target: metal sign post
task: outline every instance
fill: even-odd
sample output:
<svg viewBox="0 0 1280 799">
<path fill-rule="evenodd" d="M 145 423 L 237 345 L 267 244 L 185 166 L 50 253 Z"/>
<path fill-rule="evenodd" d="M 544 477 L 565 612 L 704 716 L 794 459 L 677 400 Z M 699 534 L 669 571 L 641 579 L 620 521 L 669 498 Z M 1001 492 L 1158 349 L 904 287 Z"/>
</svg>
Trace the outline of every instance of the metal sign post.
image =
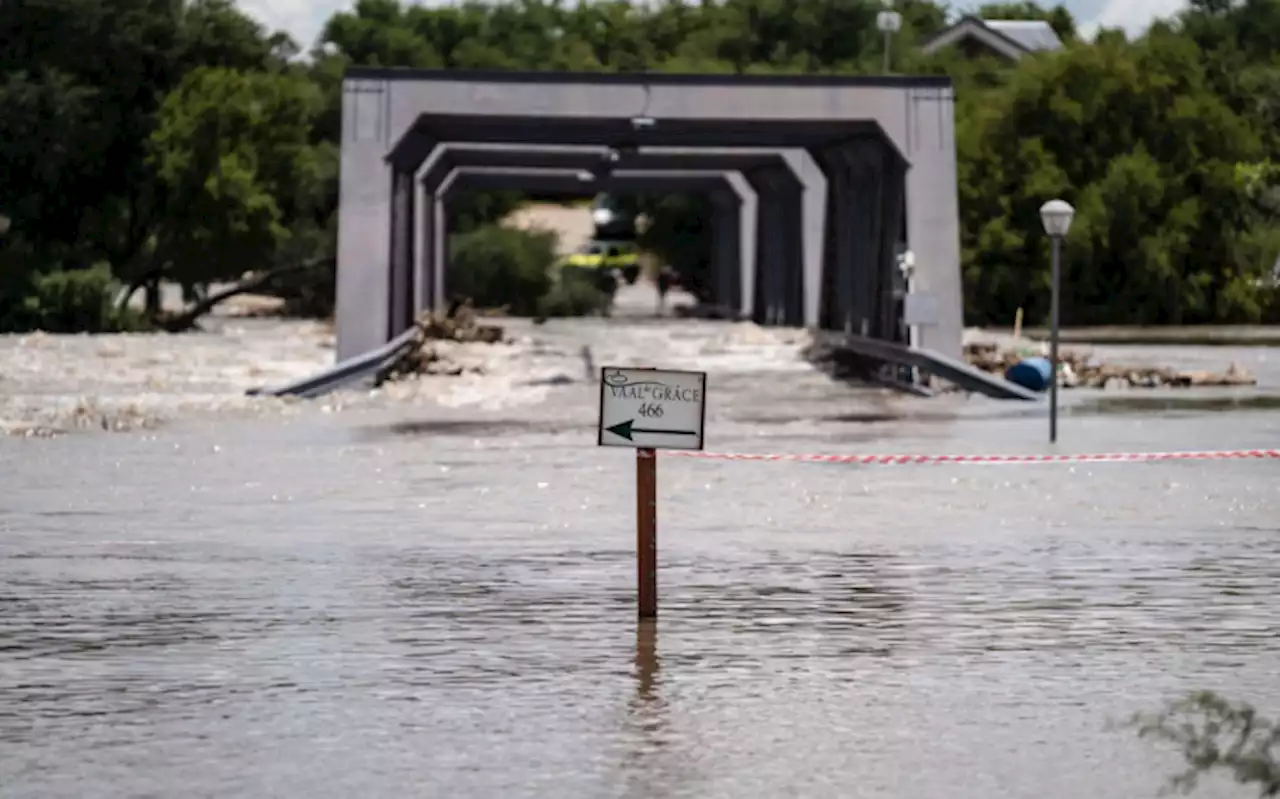
<svg viewBox="0 0 1280 799">
<path fill-rule="evenodd" d="M 636 454 L 638 616 L 644 620 L 657 617 L 657 517 L 656 466 L 658 449 L 702 450 L 704 441 L 706 373 L 638 368 L 604 367 L 601 373 L 598 445 L 634 448 Z"/>
</svg>

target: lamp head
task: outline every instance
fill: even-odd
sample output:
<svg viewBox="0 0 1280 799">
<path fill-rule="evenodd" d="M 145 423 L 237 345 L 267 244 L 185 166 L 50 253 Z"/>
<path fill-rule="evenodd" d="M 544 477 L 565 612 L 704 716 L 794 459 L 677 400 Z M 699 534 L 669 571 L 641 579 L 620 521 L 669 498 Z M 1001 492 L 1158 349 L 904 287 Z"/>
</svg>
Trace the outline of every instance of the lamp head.
<svg viewBox="0 0 1280 799">
<path fill-rule="evenodd" d="M 1074 209 L 1071 205 L 1060 199 L 1054 199 L 1043 204 L 1040 209 L 1042 224 L 1047 235 L 1056 238 L 1065 237 L 1069 231 L 1074 217 Z"/>
<path fill-rule="evenodd" d="M 897 11 L 887 10 L 878 13 L 876 20 L 877 29 L 883 33 L 896 33 L 901 29 L 902 20 L 901 16 Z"/>
</svg>

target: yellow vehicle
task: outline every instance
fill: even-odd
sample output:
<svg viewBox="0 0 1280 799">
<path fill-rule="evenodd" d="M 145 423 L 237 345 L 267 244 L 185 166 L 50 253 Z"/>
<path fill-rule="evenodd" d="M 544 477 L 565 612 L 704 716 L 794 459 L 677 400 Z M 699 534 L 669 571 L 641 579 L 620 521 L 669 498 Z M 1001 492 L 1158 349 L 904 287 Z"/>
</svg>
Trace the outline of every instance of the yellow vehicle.
<svg viewBox="0 0 1280 799">
<path fill-rule="evenodd" d="M 620 275 L 630 283 L 634 283 L 639 273 L 640 267 L 639 250 L 634 242 L 594 240 L 589 242 L 580 250 L 565 257 L 560 264 L 562 269 L 587 272 L 600 287 L 612 293 L 616 286 L 616 278 Z"/>
<path fill-rule="evenodd" d="M 600 268 L 624 270 L 631 267 L 639 267 L 639 250 L 633 242 L 611 242 L 598 240 L 589 242 L 579 251 L 566 257 L 562 265 L 583 268 Z"/>
</svg>

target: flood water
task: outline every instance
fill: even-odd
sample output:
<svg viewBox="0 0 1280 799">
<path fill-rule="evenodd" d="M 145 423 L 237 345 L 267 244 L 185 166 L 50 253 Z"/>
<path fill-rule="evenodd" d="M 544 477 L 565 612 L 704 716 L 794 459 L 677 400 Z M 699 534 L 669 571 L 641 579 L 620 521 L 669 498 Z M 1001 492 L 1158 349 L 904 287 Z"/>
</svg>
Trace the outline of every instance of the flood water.
<svg viewBox="0 0 1280 799">
<path fill-rule="evenodd" d="M 184 796 L 395 797 L 1032 797 L 1116 799 L 1153 795 L 1181 761 L 1106 723 L 1194 689 L 1215 689 L 1279 715 L 1280 461 L 1235 461 L 1015 466 L 845 466 L 659 458 L 660 622 L 639 628 L 634 617 L 634 466 L 629 451 L 594 447 L 595 390 L 577 352 L 585 344 L 598 364 L 642 359 L 709 370 L 708 449 L 759 452 L 1046 452 L 1044 410 L 960 397 L 906 399 L 836 386 L 765 342 L 726 346 L 722 325 L 609 322 L 548 324 L 521 377 L 459 382 L 457 389 L 325 413 L 317 402 L 291 414 L 196 413 L 151 431 L 0 440 L 0 794 L 7 798 Z M 1280 447 L 1280 413 L 1267 401 L 1108 411 L 1099 393 L 1066 392 L 1061 452 Z M 1246 398 L 1280 390 L 1276 351 L 1213 349 L 1217 367 L 1239 358 L 1264 379 L 1258 390 L 1177 395 Z M 1257 795 L 1213 780 L 1197 796 Z"/>
</svg>

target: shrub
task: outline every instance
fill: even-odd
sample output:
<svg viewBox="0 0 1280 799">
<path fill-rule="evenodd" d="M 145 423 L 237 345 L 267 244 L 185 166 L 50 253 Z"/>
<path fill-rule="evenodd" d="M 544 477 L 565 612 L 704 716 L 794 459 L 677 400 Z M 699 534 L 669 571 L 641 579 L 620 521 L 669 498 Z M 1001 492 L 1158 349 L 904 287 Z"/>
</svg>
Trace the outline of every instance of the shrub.
<svg viewBox="0 0 1280 799">
<path fill-rule="evenodd" d="M 478 308 L 494 308 L 507 306 L 509 313 L 516 316 L 530 316 L 537 312 L 540 299 L 552 288 L 551 268 L 556 259 L 556 233 L 513 229 L 489 223 L 466 233 L 455 235 L 451 241 L 451 255 L 446 281 L 451 295 L 458 298 L 470 298 Z"/>
<path fill-rule="evenodd" d="M 607 315 L 612 303 L 612 294 L 601 289 L 591 273 L 584 274 L 581 270 L 564 270 L 549 290 L 538 302 L 538 317 L 543 318 L 596 315 Z"/>
<path fill-rule="evenodd" d="M 141 315 L 130 309 L 118 310 L 114 305 L 121 288 L 106 264 L 100 263 L 86 269 L 57 270 L 31 276 L 25 295 L 18 302 L 9 304 L 0 320 L 0 329 L 14 331 L 41 330 L 52 333 L 111 332 L 145 329 L 146 323 Z"/>
</svg>

